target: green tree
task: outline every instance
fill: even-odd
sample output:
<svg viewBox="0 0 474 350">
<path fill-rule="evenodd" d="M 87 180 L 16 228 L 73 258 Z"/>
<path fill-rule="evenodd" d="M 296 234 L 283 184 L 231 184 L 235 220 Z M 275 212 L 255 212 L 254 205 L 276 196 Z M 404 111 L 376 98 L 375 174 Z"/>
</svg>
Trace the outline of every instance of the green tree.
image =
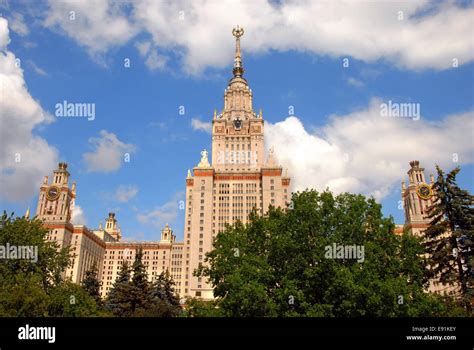
<svg viewBox="0 0 474 350">
<path fill-rule="evenodd" d="M 122 268 L 117 279 L 108 295 L 106 302 L 106 309 L 111 311 L 115 315 L 121 317 L 141 317 L 152 316 L 156 310 L 156 306 L 153 302 L 151 284 L 148 280 L 146 268 L 143 262 L 143 251 L 140 249 L 136 251 L 135 258 L 131 269 L 126 261 L 123 262 Z"/>
<path fill-rule="evenodd" d="M 173 317 L 179 315 L 181 312 L 181 308 L 179 298 L 176 294 L 174 288 L 174 282 L 171 277 L 168 270 L 164 271 L 156 279 L 153 284 L 151 293 L 152 301 L 155 306 L 152 316 L 159 317 Z"/>
<path fill-rule="evenodd" d="M 314 190 L 293 194 L 291 209 L 271 209 L 262 217 L 252 214 L 248 225 L 237 224 L 218 234 L 214 242 L 214 249 L 206 255 L 205 264 L 196 271 L 194 275 L 207 277 L 213 286 L 219 312 L 225 316 L 294 316 L 351 317 L 366 316 L 385 317 L 446 315 L 450 312 L 439 298 L 424 292 L 424 270 L 422 258 L 423 248 L 419 239 L 406 233 L 400 236 L 394 234 L 394 219 L 383 217 L 380 204 L 363 196 L 346 193 L 336 196 L 327 190 L 321 193 Z M 360 248 L 358 258 L 328 256 L 329 247 L 338 246 Z"/>
<path fill-rule="evenodd" d="M 200 299 L 194 298 L 187 298 L 185 302 L 183 316 L 190 317 L 222 317 L 222 312 L 218 305 L 218 301 L 212 300 L 214 301 L 204 301 Z"/>
<path fill-rule="evenodd" d="M 0 316 L 15 317 L 68 316 L 94 316 L 102 314 L 98 309 L 94 299 L 85 293 L 80 286 L 71 283 L 63 280 L 64 273 L 70 262 L 69 248 L 60 249 L 56 243 L 47 239 L 48 231 L 40 220 L 35 219 L 29 220 L 23 217 L 14 218 L 13 213 L 9 217 L 5 212 L 0 218 L 0 247 L 15 246 L 32 246 L 37 248 L 37 261 L 22 259 L 6 259 L 0 258 Z"/>
<path fill-rule="evenodd" d="M 428 277 L 437 279 L 444 284 L 459 286 L 460 298 L 464 306 L 468 312 L 472 312 L 471 303 L 474 297 L 474 264 L 473 260 L 474 250 L 474 197 L 467 191 L 460 188 L 456 182 L 456 177 L 460 170 L 459 166 L 446 175 L 440 167 L 436 166 L 438 175 L 437 180 L 433 185 L 435 196 L 434 204 L 428 208 L 429 227 L 425 232 L 425 245 L 427 249 L 429 270 Z"/>
<path fill-rule="evenodd" d="M 68 265 L 68 249 L 58 250 L 57 244 L 46 240 L 48 230 L 43 227 L 41 222 L 37 220 L 30 221 L 25 218 L 15 218 L 13 213 L 9 216 L 4 212 L 0 220 L 0 246 L 7 248 L 7 246 L 30 246 L 37 247 L 38 258 L 36 262 L 23 259 L 0 259 L 0 316 L 29 317 L 48 316 L 48 309 L 51 291 L 61 283 L 61 274 Z"/>
<path fill-rule="evenodd" d="M 85 272 L 84 278 L 81 283 L 82 286 L 87 293 L 96 301 L 97 305 L 102 306 L 102 301 L 100 293 L 100 288 L 102 284 L 98 277 L 97 265 L 94 263 L 91 269 Z"/>
<path fill-rule="evenodd" d="M 146 269 L 146 267 L 143 262 L 143 251 L 141 248 L 136 251 L 135 258 L 132 268 L 133 273 L 132 278 L 130 285 L 130 301 L 131 311 L 132 315 L 139 314 L 140 316 L 144 315 L 151 304 L 151 285 L 148 279 L 148 275 Z"/>
<path fill-rule="evenodd" d="M 124 260 L 116 280 L 113 285 L 106 299 L 105 304 L 105 308 L 113 314 L 113 315 L 121 317 L 127 317 L 132 316 L 130 292 L 131 288 L 130 284 L 131 274 L 131 270 L 128 261 Z"/>
<path fill-rule="evenodd" d="M 51 301 L 48 307 L 48 315 L 58 317 L 74 317 L 97 316 L 109 316 L 109 314 L 103 310 L 93 297 L 85 290 L 81 286 L 65 280 L 59 287 L 54 289 L 51 294 Z"/>
</svg>

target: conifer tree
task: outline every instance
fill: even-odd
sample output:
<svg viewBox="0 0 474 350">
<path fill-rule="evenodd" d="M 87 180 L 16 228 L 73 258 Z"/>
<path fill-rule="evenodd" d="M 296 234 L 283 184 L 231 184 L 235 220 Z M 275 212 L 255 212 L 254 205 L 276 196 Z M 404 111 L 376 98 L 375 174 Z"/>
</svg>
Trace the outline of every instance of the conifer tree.
<svg viewBox="0 0 474 350">
<path fill-rule="evenodd" d="M 427 249 L 429 270 L 428 277 L 433 278 L 438 278 L 441 283 L 459 285 L 461 299 L 467 311 L 471 312 L 471 302 L 474 296 L 473 290 L 474 284 L 473 276 L 474 272 L 473 258 L 474 250 L 473 240 L 474 236 L 474 203 L 473 196 L 467 191 L 460 188 L 456 182 L 456 177 L 460 170 L 459 166 L 446 175 L 440 167 L 436 166 L 438 177 L 433 186 L 433 190 L 436 196 L 434 204 L 428 208 L 428 216 L 431 220 L 429 227 L 425 232 L 425 245 Z"/>
<path fill-rule="evenodd" d="M 151 286 L 148 280 L 148 275 L 146 269 L 146 267 L 143 262 L 143 249 L 136 250 L 135 260 L 132 267 L 133 272 L 133 276 L 131 281 L 130 296 L 131 306 L 131 310 L 132 314 L 137 312 L 141 314 L 145 310 L 150 306 L 151 302 Z"/>
<path fill-rule="evenodd" d="M 179 314 L 181 310 L 179 298 L 176 294 L 174 288 L 174 282 L 171 277 L 168 270 L 167 270 L 159 275 L 153 284 L 152 294 L 153 302 L 159 306 L 156 309 L 158 314 L 154 316 L 168 317 L 175 316 Z"/>
<path fill-rule="evenodd" d="M 102 300 L 100 294 L 100 289 L 102 282 L 98 280 L 98 275 L 97 266 L 95 262 L 90 270 L 86 271 L 85 276 L 81 284 L 84 289 L 90 296 L 94 298 L 96 302 L 99 306 L 102 305 Z"/>
<path fill-rule="evenodd" d="M 130 293 L 131 288 L 130 284 L 131 274 L 131 270 L 128 261 L 124 260 L 119 273 L 116 280 L 113 285 L 109 293 L 105 303 L 106 309 L 113 313 L 115 316 L 126 317 L 132 315 L 132 311 Z"/>
</svg>

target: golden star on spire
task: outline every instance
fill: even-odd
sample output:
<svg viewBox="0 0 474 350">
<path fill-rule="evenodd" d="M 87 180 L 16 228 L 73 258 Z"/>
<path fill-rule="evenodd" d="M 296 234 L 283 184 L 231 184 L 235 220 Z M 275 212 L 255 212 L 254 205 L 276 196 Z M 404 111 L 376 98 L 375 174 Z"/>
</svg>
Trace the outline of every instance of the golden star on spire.
<svg viewBox="0 0 474 350">
<path fill-rule="evenodd" d="M 238 77 L 242 76 L 244 71 L 242 65 L 241 53 L 240 44 L 240 38 L 244 33 L 244 29 L 239 27 L 240 26 L 236 26 L 232 31 L 233 36 L 236 38 L 236 49 L 234 63 L 234 68 L 233 70 L 234 76 Z"/>
</svg>

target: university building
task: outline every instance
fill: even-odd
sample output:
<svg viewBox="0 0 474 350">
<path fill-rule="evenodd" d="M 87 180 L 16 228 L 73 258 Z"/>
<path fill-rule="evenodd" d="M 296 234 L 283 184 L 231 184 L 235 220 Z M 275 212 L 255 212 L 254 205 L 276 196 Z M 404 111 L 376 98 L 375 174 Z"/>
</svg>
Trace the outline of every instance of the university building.
<svg viewBox="0 0 474 350">
<path fill-rule="evenodd" d="M 236 41 L 233 75 L 224 92 L 224 102 L 222 110 L 218 114 L 215 110 L 212 120 L 212 165 L 209 161 L 207 150 L 202 151 L 200 163 L 189 172 L 186 181 L 186 205 L 184 235 L 183 266 L 180 295 L 206 299 L 213 299 L 212 287 L 202 277 L 193 277 L 193 271 L 204 262 L 205 253 L 211 250 L 213 240 L 217 233 L 224 230 L 226 224 L 232 224 L 238 221 L 246 223 L 248 216 L 254 208 L 262 215 L 270 205 L 277 207 L 285 207 L 290 199 L 290 178 L 283 174 L 283 168 L 276 163 L 272 150 L 266 157 L 264 150 L 264 121 L 261 111 L 257 114 L 253 108 L 253 92 L 244 76 L 244 71 L 240 46 L 240 38 L 244 33 L 243 29 L 237 27 L 233 31 Z"/>
<path fill-rule="evenodd" d="M 107 294 L 116 278 L 124 261 L 128 261 L 131 265 L 135 258 L 136 251 L 141 248 L 144 254 L 143 259 L 150 281 L 163 272 L 168 270 L 178 289 L 180 288 L 182 251 L 183 245 L 175 241 L 175 235 L 167 224 L 161 232 L 161 239 L 156 242 L 126 242 L 121 240 L 122 235 L 114 213 L 110 213 L 105 221 L 105 228 L 100 223 L 98 229 L 91 230 L 82 225 L 75 225 L 71 223 L 72 212 L 76 195 L 76 184 L 69 185 L 70 174 L 67 170 L 67 164 L 61 162 L 58 167 L 53 173 L 53 177 L 50 183 L 46 175 L 40 190 L 36 214 L 38 218 L 44 221 L 44 226 L 49 229 L 48 239 L 57 242 L 60 248 L 70 246 L 72 257 L 71 265 L 65 272 L 64 277 L 70 279 L 77 284 L 83 280 L 86 271 L 90 270 L 94 265 L 98 268 L 98 277 L 102 282 L 101 293 L 102 297 Z"/>
<path fill-rule="evenodd" d="M 73 255 L 72 264 L 66 271 L 64 277 L 80 284 L 86 272 L 94 266 L 98 268 L 102 297 L 110 291 L 124 261 L 133 262 L 137 249 L 143 249 L 144 259 L 150 281 L 167 269 L 173 278 L 179 295 L 209 299 L 213 298 L 212 286 L 203 278 L 193 276 L 194 270 L 204 263 L 205 254 L 212 249 L 213 240 L 219 232 L 224 230 L 226 224 L 233 224 L 238 221 L 246 223 L 251 212 L 255 210 L 262 215 L 271 206 L 284 208 L 291 199 L 290 178 L 278 163 L 272 149 L 266 155 L 264 144 L 264 121 L 261 109 L 257 114 L 253 107 L 253 93 L 244 75 L 240 40 L 245 31 L 237 26 L 233 31 L 236 46 L 232 76 L 224 93 L 223 107 L 218 113 L 215 109 L 212 119 L 212 140 L 211 161 L 207 151 L 203 150 L 198 164 L 188 172 L 185 182 L 186 188 L 185 217 L 183 242 L 177 242 L 174 233 L 168 225 L 162 230 L 160 240 L 155 242 L 132 242 L 124 241 L 114 213 L 109 213 L 104 225 L 92 230 L 84 226 L 70 223 L 77 191 L 75 183 L 70 184 L 67 163 L 59 163 L 58 169 L 54 170 L 51 182 L 46 175 L 40 189 L 36 215 L 49 230 L 48 239 L 57 242 L 60 247 L 70 246 Z M 412 161 L 408 172 L 409 184 L 402 183 L 402 199 L 405 212 L 405 224 L 397 226 L 394 233 L 399 234 L 406 228 L 413 234 L 420 235 L 430 222 L 425 216 L 427 207 L 432 203 L 433 197 L 431 186 L 434 180 L 432 176 L 430 185 L 426 183 L 423 169 L 417 161 Z M 433 286 L 434 290 L 441 290 L 439 286 Z"/>
</svg>

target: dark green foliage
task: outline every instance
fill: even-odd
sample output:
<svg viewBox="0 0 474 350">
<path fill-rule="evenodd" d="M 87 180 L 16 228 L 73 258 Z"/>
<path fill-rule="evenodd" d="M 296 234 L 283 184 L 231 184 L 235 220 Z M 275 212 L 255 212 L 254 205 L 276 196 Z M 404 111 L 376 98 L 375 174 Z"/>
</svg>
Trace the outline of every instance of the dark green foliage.
<svg viewBox="0 0 474 350">
<path fill-rule="evenodd" d="M 218 301 L 204 301 L 199 299 L 193 298 L 188 298 L 185 302 L 184 312 L 184 316 L 189 317 L 222 317 L 223 315 L 221 310 L 218 306 Z"/>
<path fill-rule="evenodd" d="M 68 317 L 103 316 L 111 316 L 107 312 L 103 310 L 94 297 L 91 296 L 79 285 L 66 281 L 60 285 L 60 287 L 55 289 L 51 295 L 51 302 L 48 308 L 48 312 L 49 316 Z"/>
<path fill-rule="evenodd" d="M 102 305 L 102 300 L 100 294 L 100 289 L 102 282 L 98 280 L 98 272 L 95 262 L 90 270 L 86 271 L 85 276 L 81 284 L 85 291 L 96 301 L 97 305 Z"/>
<path fill-rule="evenodd" d="M 143 252 L 138 249 L 131 271 L 127 262 L 124 263 L 117 279 L 106 300 L 106 308 L 111 311 L 114 315 L 121 317 L 173 317 L 179 315 L 181 311 L 178 298 L 174 292 L 174 284 L 168 272 L 160 274 L 154 283 L 149 282 L 145 266 L 142 261 L 143 257 Z"/>
<path fill-rule="evenodd" d="M 214 243 L 215 249 L 206 255 L 206 265 L 196 271 L 196 275 L 206 276 L 213 286 L 219 312 L 225 316 L 299 316 L 348 317 L 368 316 L 383 317 L 448 315 L 448 310 L 438 297 L 425 293 L 423 279 L 424 271 L 422 258 L 423 248 L 420 239 L 407 234 L 401 236 L 395 235 L 393 219 L 383 217 L 380 206 L 375 200 L 347 193 L 335 196 L 329 191 L 319 193 L 314 190 L 293 194 L 291 209 L 284 210 L 271 208 L 264 217 L 252 216 L 250 224 L 246 226 L 238 223 L 218 234 Z M 355 245 L 364 247 L 364 262 L 359 262 L 355 259 L 335 259 L 326 257 L 326 246 L 339 245 Z M 193 312 L 194 316 L 203 308 L 198 305 Z"/>
<path fill-rule="evenodd" d="M 166 272 L 162 272 L 155 281 L 152 287 L 152 298 L 154 301 L 162 310 L 160 313 L 161 316 L 168 317 L 176 316 L 181 313 L 181 309 L 179 297 L 176 294 L 174 288 L 174 283 L 167 269 Z"/>
<path fill-rule="evenodd" d="M 38 250 L 38 261 L 34 262 L 23 259 L 0 259 L 0 316 L 17 317 L 66 316 L 90 316 L 103 315 L 96 304 L 95 300 L 91 297 L 79 286 L 62 280 L 62 276 L 70 261 L 68 248 L 59 249 L 56 243 L 47 240 L 48 230 L 44 228 L 41 221 L 35 219 L 31 220 L 24 218 L 15 218 L 4 213 L 0 219 L 0 246 L 36 246 Z"/>
<path fill-rule="evenodd" d="M 456 168 L 446 175 L 437 165 L 438 178 L 433 187 L 436 201 L 428 210 L 428 216 L 431 220 L 429 227 L 425 232 L 425 244 L 429 258 L 428 263 L 429 268 L 428 277 L 438 279 L 441 283 L 460 286 L 460 299 L 467 311 L 471 312 L 471 302 L 474 297 L 474 263 L 473 259 L 474 251 L 474 198 L 468 191 L 460 189 L 456 182 L 456 177 L 461 168 Z"/>
<path fill-rule="evenodd" d="M 105 304 L 106 309 L 116 316 L 123 317 L 127 317 L 132 316 L 132 309 L 130 296 L 131 284 L 130 286 L 131 272 L 130 267 L 126 259 L 122 264 L 121 268 L 116 280 L 107 297 Z"/>
<path fill-rule="evenodd" d="M 142 261 L 143 257 L 143 252 L 140 248 L 136 253 L 134 262 L 132 268 L 132 277 L 129 289 L 129 294 L 131 310 L 132 315 L 138 312 L 141 316 L 147 311 L 152 301 L 151 294 L 151 285 L 148 279 L 146 268 Z"/>
</svg>

